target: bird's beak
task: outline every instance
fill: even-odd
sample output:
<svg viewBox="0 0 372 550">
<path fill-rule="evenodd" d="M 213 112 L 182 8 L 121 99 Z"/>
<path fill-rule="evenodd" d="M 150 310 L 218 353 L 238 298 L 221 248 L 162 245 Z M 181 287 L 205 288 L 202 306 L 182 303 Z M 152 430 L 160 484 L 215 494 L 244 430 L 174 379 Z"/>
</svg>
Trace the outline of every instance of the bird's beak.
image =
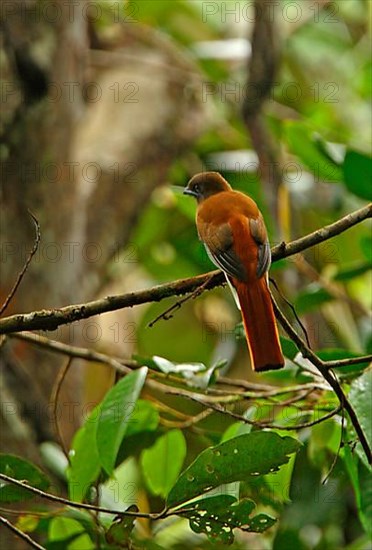
<svg viewBox="0 0 372 550">
<path fill-rule="evenodd" d="M 191 189 L 190 189 L 187 187 L 186 187 L 183 192 L 183 194 L 192 196 L 196 198 L 198 197 L 196 196 L 198 196 L 196 192 Z"/>
</svg>

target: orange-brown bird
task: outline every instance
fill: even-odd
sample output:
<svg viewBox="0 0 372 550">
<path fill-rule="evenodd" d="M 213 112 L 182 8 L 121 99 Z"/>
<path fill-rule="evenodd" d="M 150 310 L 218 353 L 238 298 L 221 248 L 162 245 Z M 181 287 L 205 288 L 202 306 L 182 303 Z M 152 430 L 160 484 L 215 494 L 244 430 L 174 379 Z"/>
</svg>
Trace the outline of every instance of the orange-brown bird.
<svg viewBox="0 0 372 550">
<path fill-rule="evenodd" d="M 260 371 L 283 368 L 284 363 L 272 302 L 268 287 L 268 279 L 267 272 L 271 263 L 271 252 L 263 217 L 255 202 L 245 194 L 233 190 L 227 181 L 217 172 L 203 172 L 192 177 L 183 193 L 195 197 L 198 203 L 196 222 L 199 238 L 204 243 L 207 253 L 214 264 L 224 272 L 228 282 L 236 292 L 242 315 L 245 332 L 253 370 Z"/>
</svg>

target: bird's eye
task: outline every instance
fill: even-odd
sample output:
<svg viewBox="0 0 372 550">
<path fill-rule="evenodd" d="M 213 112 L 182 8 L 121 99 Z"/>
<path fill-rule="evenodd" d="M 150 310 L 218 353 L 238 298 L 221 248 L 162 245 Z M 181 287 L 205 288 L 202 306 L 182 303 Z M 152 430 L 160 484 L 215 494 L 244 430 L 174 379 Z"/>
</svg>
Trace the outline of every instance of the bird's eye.
<svg viewBox="0 0 372 550">
<path fill-rule="evenodd" d="M 197 194 L 198 193 L 200 192 L 200 188 L 198 184 L 195 184 L 194 186 L 194 190 Z"/>
</svg>

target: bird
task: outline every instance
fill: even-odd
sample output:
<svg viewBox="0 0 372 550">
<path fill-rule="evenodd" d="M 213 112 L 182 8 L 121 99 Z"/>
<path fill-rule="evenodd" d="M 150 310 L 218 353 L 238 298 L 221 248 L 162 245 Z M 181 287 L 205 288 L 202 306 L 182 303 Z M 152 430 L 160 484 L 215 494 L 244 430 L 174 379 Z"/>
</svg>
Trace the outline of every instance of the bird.
<svg viewBox="0 0 372 550">
<path fill-rule="evenodd" d="M 197 202 L 196 223 L 199 238 L 203 243 L 212 262 L 223 271 L 241 311 L 252 369 L 258 372 L 283 368 L 284 362 L 272 301 L 268 286 L 268 272 L 271 262 L 271 252 L 263 216 L 252 198 L 241 192 L 235 191 L 219 172 L 206 171 L 195 175 L 188 182 L 183 193 L 195 198 Z"/>
</svg>

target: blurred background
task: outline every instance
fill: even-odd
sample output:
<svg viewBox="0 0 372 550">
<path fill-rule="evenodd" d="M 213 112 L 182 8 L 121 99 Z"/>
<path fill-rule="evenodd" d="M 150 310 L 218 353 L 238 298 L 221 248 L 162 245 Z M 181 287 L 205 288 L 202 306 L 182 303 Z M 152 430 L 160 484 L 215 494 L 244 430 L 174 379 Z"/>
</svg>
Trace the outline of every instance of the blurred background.
<svg viewBox="0 0 372 550">
<path fill-rule="evenodd" d="M 26 0 L 2 2 L 1 11 L 2 118 L 1 123 L 1 303 L 5 300 L 34 243 L 34 228 L 27 209 L 37 217 L 41 230 L 41 244 L 6 314 L 58 307 L 140 289 L 214 270 L 196 236 L 194 201 L 181 193 L 191 175 L 207 169 L 221 172 L 235 188 L 253 196 L 264 215 L 272 244 L 298 238 L 364 205 L 371 195 L 370 177 L 371 121 L 370 1 L 365 0 L 240 1 L 159 0 L 72 2 Z M 218 288 L 184 304 L 169 321 L 160 320 L 151 329 L 147 325 L 176 299 L 115 312 L 75 323 L 46 334 L 50 338 L 120 356 L 161 357 L 180 363 L 201 362 L 209 367 L 222 359 L 228 360 L 223 370 L 227 376 L 276 383 L 292 379 L 298 371 L 289 360 L 285 372 L 256 377 L 251 371 L 245 341 L 236 337 L 240 317 L 227 288 Z M 328 242 L 272 266 L 271 274 L 304 322 L 314 350 L 323 349 L 327 359 L 372 351 L 372 336 L 368 312 L 371 305 L 371 227 L 364 222 Z M 48 405 L 58 366 L 64 362 L 57 356 L 14 339 L 3 350 L 2 400 L 13 414 L 4 413 L 2 449 L 42 463 L 40 444 L 57 438 Z M 302 489 L 287 508 L 274 548 L 361 548 L 350 543 L 362 536 L 348 484 L 340 477 L 335 494 L 325 494 L 317 501 L 307 496 L 322 467 L 305 456 L 297 464 Z M 114 382 L 113 373 L 105 366 L 74 363 L 61 389 L 59 421 L 67 445 L 86 414 Z M 253 548 L 271 548 L 269 539 Z M 324 439 L 313 440 L 313 454 Z"/>
</svg>

